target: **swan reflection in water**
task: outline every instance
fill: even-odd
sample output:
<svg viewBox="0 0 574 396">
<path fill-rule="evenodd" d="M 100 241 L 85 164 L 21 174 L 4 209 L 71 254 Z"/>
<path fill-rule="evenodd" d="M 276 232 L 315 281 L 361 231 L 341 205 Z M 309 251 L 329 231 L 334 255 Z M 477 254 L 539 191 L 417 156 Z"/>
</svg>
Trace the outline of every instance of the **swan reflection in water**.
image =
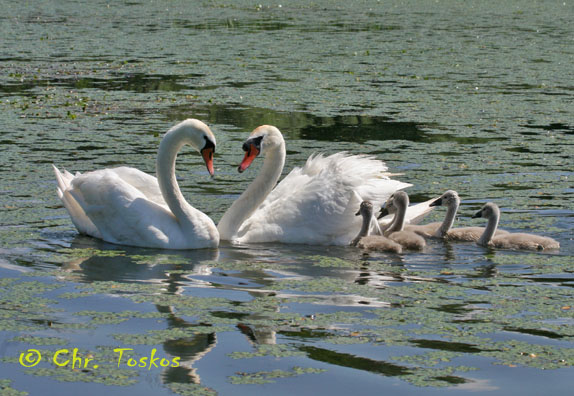
<svg viewBox="0 0 574 396">
<path fill-rule="evenodd" d="M 337 307 L 388 307 L 389 303 L 365 296 L 340 293 L 306 293 L 294 291 L 277 291 L 273 286 L 290 279 L 307 280 L 322 277 L 337 278 L 350 283 L 371 284 L 384 288 L 385 283 L 401 281 L 400 276 L 389 275 L 363 269 L 323 267 L 312 264 L 318 255 L 334 257 L 351 261 L 362 260 L 363 256 L 359 250 L 347 247 L 332 247 L 328 249 L 306 246 L 293 246 L 264 244 L 244 246 L 222 244 L 219 249 L 186 251 L 172 251 L 143 249 L 112 245 L 91 238 L 77 236 L 70 247 L 88 252 L 92 249 L 96 254 L 90 257 L 74 259 L 62 267 L 70 271 L 69 280 L 85 283 L 113 281 L 122 283 L 159 284 L 158 293 L 169 296 L 214 296 L 224 298 L 232 302 L 237 300 L 247 302 L 270 296 L 271 311 L 281 312 L 290 301 L 302 296 L 312 298 L 313 302 L 303 309 L 302 318 L 326 310 L 318 306 Z M 156 311 L 165 314 L 163 328 L 169 329 L 202 327 L 202 332 L 188 337 L 169 340 L 162 343 L 163 350 L 168 356 L 180 356 L 180 367 L 171 367 L 163 369 L 162 377 L 166 382 L 201 383 L 196 363 L 214 348 L 221 340 L 216 331 L 204 333 L 206 324 L 193 321 L 175 306 L 168 304 L 155 304 Z M 257 323 L 267 319 L 265 313 L 245 313 L 223 312 L 215 308 L 204 308 L 208 314 L 230 314 L 232 318 L 238 318 L 234 328 L 250 343 L 256 345 L 277 343 L 277 333 L 283 331 L 297 331 L 297 323 L 288 323 L 268 326 Z M 226 262 L 246 263 L 231 272 L 218 269 L 217 265 Z M 271 263 L 269 271 L 261 263 Z M 99 251 L 105 251 L 106 256 L 97 256 Z M 307 320 L 304 328 L 313 327 Z M 223 349 L 235 347 L 225 345 Z M 115 251 L 119 254 L 109 254 Z M 333 325 L 332 330 L 338 329 Z"/>
</svg>

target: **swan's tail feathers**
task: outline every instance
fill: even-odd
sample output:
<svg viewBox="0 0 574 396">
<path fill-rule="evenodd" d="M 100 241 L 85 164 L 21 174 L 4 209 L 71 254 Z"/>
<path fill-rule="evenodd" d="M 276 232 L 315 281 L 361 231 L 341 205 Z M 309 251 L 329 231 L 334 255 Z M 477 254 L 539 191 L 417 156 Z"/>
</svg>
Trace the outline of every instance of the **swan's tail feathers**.
<svg viewBox="0 0 574 396">
<path fill-rule="evenodd" d="M 57 191 L 58 195 L 61 200 L 63 200 L 63 192 L 66 190 L 68 183 L 65 182 L 64 176 L 54 164 L 52 164 L 53 169 L 55 174 L 56 180 L 58 184 Z"/>
<path fill-rule="evenodd" d="M 372 156 L 366 155 L 352 155 L 343 151 L 325 157 L 322 153 L 318 154 L 314 153 L 310 155 L 305 164 L 301 169 L 301 173 L 312 177 L 322 173 L 328 173 L 333 172 L 353 178 L 363 179 L 378 176 L 386 178 L 388 169 L 385 163 Z"/>
<path fill-rule="evenodd" d="M 412 184 L 402 182 L 398 180 L 390 179 L 380 179 L 376 178 L 374 179 L 370 179 L 366 181 L 356 189 L 357 193 L 366 200 L 371 201 L 375 207 L 379 207 L 396 191 L 412 186 Z"/>
<path fill-rule="evenodd" d="M 96 237 L 101 237 L 99 231 L 94 224 L 89 218 L 82 207 L 74 196 L 71 186 L 72 180 L 75 177 L 69 172 L 64 170 L 63 174 L 55 165 L 52 164 L 58 186 L 57 191 L 58 195 L 69 214 L 75 226 L 80 233 L 90 235 Z"/>
<path fill-rule="evenodd" d="M 409 224 L 417 224 L 435 208 L 429 205 L 437 199 L 439 198 L 437 197 L 434 198 L 408 207 L 405 220 Z"/>
<path fill-rule="evenodd" d="M 368 155 L 350 155 L 344 151 L 324 158 L 324 161 L 329 161 L 323 172 L 331 172 L 340 178 L 347 185 L 352 187 L 363 199 L 371 201 L 373 205 L 378 206 L 385 202 L 389 196 L 397 190 L 403 189 L 412 186 L 412 184 L 402 182 L 398 180 L 389 179 L 393 174 L 389 173 L 387 165 L 382 161 Z"/>
</svg>

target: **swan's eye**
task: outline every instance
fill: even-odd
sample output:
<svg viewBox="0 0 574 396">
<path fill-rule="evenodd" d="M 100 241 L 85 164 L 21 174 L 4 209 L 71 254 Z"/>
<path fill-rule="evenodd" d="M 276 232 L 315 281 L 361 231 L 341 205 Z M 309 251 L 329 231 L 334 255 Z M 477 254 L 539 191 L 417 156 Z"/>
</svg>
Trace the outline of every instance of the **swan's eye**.
<svg viewBox="0 0 574 396">
<path fill-rule="evenodd" d="M 263 134 L 262 136 L 258 136 L 253 138 L 250 138 L 244 142 L 242 147 L 243 151 L 247 152 L 250 150 L 250 146 L 253 145 L 257 148 L 258 151 L 262 151 L 260 149 L 262 138 L 263 140 Z"/>
<path fill-rule="evenodd" d="M 205 145 L 204 146 L 201 150 L 202 151 L 206 149 L 213 149 L 212 152 L 215 152 L 215 145 L 211 139 L 210 139 L 206 136 L 204 136 L 205 141 Z"/>
</svg>

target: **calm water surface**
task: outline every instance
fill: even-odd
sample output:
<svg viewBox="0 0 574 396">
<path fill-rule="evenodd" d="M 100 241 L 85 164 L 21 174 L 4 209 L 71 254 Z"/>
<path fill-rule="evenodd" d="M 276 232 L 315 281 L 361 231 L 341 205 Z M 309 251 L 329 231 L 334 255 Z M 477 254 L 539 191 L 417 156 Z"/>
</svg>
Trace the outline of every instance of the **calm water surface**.
<svg viewBox="0 0 574 396">
<path fill-rule="evenodd" d="M 2 394 L 139 394 L 143 395 L 282 394 L 465 394 L 476 391 L 496 395 L 571 392 L 574 360 L 573 174 L 574 136 L 574 6 L 572 2 L 348 1 L 231 2 L 135 1 L 121 3 L 65 1 L 15 2 L 1 0 L 0 25 L 0 388 Z M 472 244 L 432 241 L 423 253 L 365 255 L 355 248 L 278 245 L 222 246 L 216 250 L 177 252 L 120 247 L 79 236 L 58 199 L 51 163 L 74 172 L 121 165 L 133 166 L 153 174 L 160 136 L 173 124 L 190 116 L 207 122 L 217 136 L 216 177 L 210 180 L 198 154 L 181 154 L 177 163 L 179 181 L 188 200 L 216 221 L 253 178 L 261 164 L 240 175 L 235 169 L 242 156 L 241 143 L 252 129 L 264 123 L 278 126 L 287 138 L 288 156 L 285 174 L 315 152 L 345 151 L 375 155 L 410 184 L 411 201 L 422 201 L 454 188 L 463 197 L 457 225 L 478 224 L 469 218 L 485 201 L 496 201 L 502 209 L 501 226 L 509 230 L 540 233 L 559 240 L 563 248 L 551 254 L 485 250 Z M 78 348 L 77 357 L 94 359 L 85 367 L 57 366 L 52 359 L 57 350 Z M 25 358 L 27 350 L 36 349 L 43 359 L 33 367 Z M 445 212 L 438 208 L 429 219 L 439 220 Z M 117 348 L 127 348 L 119 365 Z M 159 367 L 148 367 L 152 352 Z"/>
</svg>

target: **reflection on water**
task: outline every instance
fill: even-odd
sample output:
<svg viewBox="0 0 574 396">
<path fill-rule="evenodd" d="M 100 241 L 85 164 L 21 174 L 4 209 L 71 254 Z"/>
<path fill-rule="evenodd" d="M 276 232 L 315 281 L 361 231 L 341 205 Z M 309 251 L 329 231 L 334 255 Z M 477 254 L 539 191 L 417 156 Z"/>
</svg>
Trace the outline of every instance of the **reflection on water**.
<svg viewBox="0 0 574 396">
<path fill-rule="evenodd" d="M 515 287 L 526 281 L 513 275 L 535 268 L 519 262 L 526 260 L 546 260 L 545 266 L 559 266 L 561 256 L 530 255 L 489 252 L 490 260 L 484 257 L 484 250 L 471 244 L 432 242 L 424 253 L 399 255 L 383 254 L 365 255 L 356 248 L 276 245 L 270 244 L 237 246 L 225 244 L 218 249 L 193 251 L 162 251 L 115 246 L 84 237 L 75 237 L 71 245 L 58 253 L 64 259 L 58 277 L 61 281 L 85 284 L 70 294 L 81 293 L 64 305 L 82 310 L 81 299 L 88 296 L 117 302 L 118 298 L 134 302 L 161 315 L 161 327 L 141 325 L 141 319 L 130 319 L 125 326 L 110 328 L 123 346 L 141 349 L 161 346 L 163 355 L 182 358 L 179 367 L 161 368 L 161 377 L 165 384 L 203 385 L 213 375 L 207 368 L 212 355 L 234 369 L 228 375 L 235 376 L 250 359 L 281 360 L 294 356 L 305 360 L 306 366 L 327 365 L 334 373 L 350 369 L 385 377 L 397 377 L 411 384 L 432 383 L 439 386 L 467 383 L 473 381 L 465 373 L 469 367 L 450 365 L 454 357 L 465 358 L 472 368 L 473 357 L 489 357 L 505 364 L 516 364 L 512 356 L 523 347 L 519 344 L 506 352 L 509 344 L 484 335 L 498 331 L 546 339 L 565 340 L 568 328 L 561 326 L 548 330 L 548 321 L 539 328 L 530 318 L 527 323 L 513 313 L 521 309 L 535 310 L 543 318 L 553 317 L 552 312 L 544 312 L 540 306 L 524 297 L 534 292 L 557 298 L 556 291 L 528 284 Z M 448 367 L 428 367 L 407 352 L 413 348 L 431 360 L 440 358 Z M 386 345 L 396 349 L 395 357 L 359 352 L 366 342 L 382 353 Z M 230 331 L 241 335 L 246 343 L 240 348 L 226 336 Z M 555 360 L 559 350 L 546 344 L 543 349 Z M 338 345 L 358 346 L 356 352 L 338 349 Z M 499 304 L 505 301 L 514 301 L 510 310 Z M 96 311 L 106 312 L 111 309 L 101 304 Z M 500 277 L 507 286 L 501 289 Z M 110 331 L 100 327 L 103 335 Z"/>
<path fill-rule="evenodd" d="M 191 267 L 200 266 L 202 262 L 217 260 L 219 256 L 219 249 L 205 249 L 186 251 L 178 251 L 174 254 L 167 254 L 164 250 L 146 249 L 110 244 L 97 239 L 78 235 L 74 239 L 70 246 L 71 249 L 94 251 L 106 251 L 110 253 L 109 257 L 96 255 L 88 258 L 81 257 L 63 264 L 63 269 L 78 270 L 84 282 L 103 281 L 117 281 L 128 282 L 132 281 L 143 282 L 155 282 L 162 283 L 167 272 L 171 269 L 176 270 L 181 266 Z M 140 256 L 145 258 L 145 265 L 140 265 L 137 260 Z M 176 258 L 179 264 L 169 264 Z"/>
</svg>

